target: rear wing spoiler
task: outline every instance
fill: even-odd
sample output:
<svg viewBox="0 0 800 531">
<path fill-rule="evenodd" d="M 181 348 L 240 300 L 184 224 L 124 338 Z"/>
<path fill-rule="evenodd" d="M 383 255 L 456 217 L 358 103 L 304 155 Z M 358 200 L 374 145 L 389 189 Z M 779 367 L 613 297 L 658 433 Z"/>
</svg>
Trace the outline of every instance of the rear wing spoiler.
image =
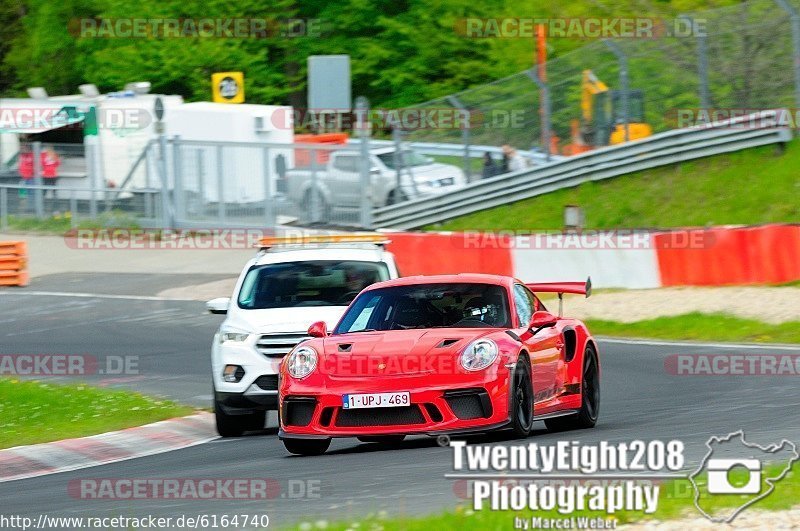
<svg viewBox="0 0 800 531">
<path fill-rule="evenodd" d="M 592 284 L 589 276 L 585 282 L 559 282 L 537 283 L 528 283 L 524 284 L 532 291 L 535 292 L 557 293 L 561 295 L 565 293 L 574 294 L 583 294 L 588 298 L 591 294 Z"/>
<path fill-rule="evenodd" d="M 563 315 L 563 295 L 564 293 L 585 295 L 586 298 L 590 297 L 592 289 L 591 278 L 588 276 L 586 282 L 559 282 L 537 283 L 528 283 L 524 284 L 534 293 L 557 293 L 559 300 L 559 317 Z"/>
</svg>

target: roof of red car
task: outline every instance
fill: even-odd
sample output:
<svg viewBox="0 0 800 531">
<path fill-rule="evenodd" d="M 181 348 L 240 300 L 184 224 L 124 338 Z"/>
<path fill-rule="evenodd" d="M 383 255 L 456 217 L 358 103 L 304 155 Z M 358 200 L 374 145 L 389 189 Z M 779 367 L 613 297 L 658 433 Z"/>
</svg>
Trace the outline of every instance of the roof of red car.
<svg viewBox="0 0 800 531">
<path fill-rule="evenodd" d="M 507 285 L 513 281 L 512 277 L 488 274 L 466 273 L 460 274 L 434 275 L 423 275 L 403 277 L 373 284 L 366 289 L 370 290 L 385 287 L 406 286 L 424 284 L 455 283 L 479 283 L 499 285 Z"/>
</svg>

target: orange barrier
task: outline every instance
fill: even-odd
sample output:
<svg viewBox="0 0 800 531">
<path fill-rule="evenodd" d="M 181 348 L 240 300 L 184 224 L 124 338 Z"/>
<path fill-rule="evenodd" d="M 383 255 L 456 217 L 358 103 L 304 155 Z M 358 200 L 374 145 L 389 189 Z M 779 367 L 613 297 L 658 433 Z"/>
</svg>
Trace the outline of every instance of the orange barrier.
<svg viewBox="0 0 800 531">
<path fill-rule="evenodd" d="M 346 145 L 349 138 L 348 133 L 325 133 L 321 134 L 303 134 L 295 135 L 294 139 L 294 143 L 311 144 L 338 145 Z M 295 151 L 295 167 L 306 167 L 311 165 L 311 154 L 309 149 L 297 148 Z M 319 150 L 314 152 L 316 164 L 320 166 L 325 166 L 329 159 L 331 151 L 327 150 Z"/>
<path fill-rule="evenodd" d="M 800 279 L 800 225 L 767 225 L 756 227 L 700 229 L 692 229 L 655 235 L 655 243 L 662 286 L 698 285 L 703 286 L 742 284 L 781 283 Z M 672 245 L 676 241 L 701 241 L 702 245 L 679 247 Z"/>
<path fill-rule="evenodd" d="M 393 233 L 388 235 L 390 242 L 386 248 L 395 255 L 401 274 L 405 276 L 416 275 L 471 273 L 484 273 L 506 275 L 513 275 L 513 270 L 509 237 L 497 236 L 495 241 L 484 239 L 479 242 L 476 235 L 457 233 Z"/>
<path fill-rule="evenodd" d="M 27 260 L 28 259 L 26 242 L 22 241 L 9 241 L 7 242 L 0 242 L 0 286 L 26 286 L 28 283 Z"/>
</svg>

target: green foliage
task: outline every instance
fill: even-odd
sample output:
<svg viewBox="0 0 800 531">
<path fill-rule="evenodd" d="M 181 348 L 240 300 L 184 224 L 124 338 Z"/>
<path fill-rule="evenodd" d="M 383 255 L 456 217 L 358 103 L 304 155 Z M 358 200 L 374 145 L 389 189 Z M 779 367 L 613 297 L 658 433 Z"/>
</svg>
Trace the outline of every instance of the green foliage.
<svg viewBox="0 0 800 531">
<path fill-rule="evenodd" d="M 78 83 L 96 83 L 103 91 L 120 90 L 127 81 L 150 80 L 154 92 L 182 94 L 187 100 L 210 100 L 210 74 L 216 71 L 244 70 L 248 103 L 287 103 L 304 107 L 306 57 L 313 54 L 351 54 L 354 95 L 367 95 L 375 106 L 400 106 L 418 103 L 512 74 L 530 66 L 533 52 L 532 38 L 467 38 L 456 30 L 459 20 L 469 17 L 558 17 L 651 16 L 670 17 L 683 10 L 700 9 L 721 3 L 707 0 L 685 0 L 644 4 L 637 0 L 605 5 L 585 0 L 558 5 L 537 0 L 491 0 L 484 2 L 453 0 L 432 3 L 421 0 L 343 0 L 339 2 L 277 0 L 269 2 L 246 0 L 234 4 L 221 0 L 142 0 L 133 4 L 124 0 L 0 0 L 0 94 L 21 94 L 27 86 L 44 86 L 51 95 L 75 93 Z M 290 18 L 319 20 L 324 34 L 286 38 L 277 33 L 267 38 L 80 38 L 80 19 L 93 18 L 115 20 L 129 18 L 151 19 L 183 17 L 225 18 L 246 17 L 266 19 L 272 27 L 280 27 L 280 21 Z M 551 58 L 589 42 L 579 39 L 552 39 L 549 44 Z"/>
</svg>

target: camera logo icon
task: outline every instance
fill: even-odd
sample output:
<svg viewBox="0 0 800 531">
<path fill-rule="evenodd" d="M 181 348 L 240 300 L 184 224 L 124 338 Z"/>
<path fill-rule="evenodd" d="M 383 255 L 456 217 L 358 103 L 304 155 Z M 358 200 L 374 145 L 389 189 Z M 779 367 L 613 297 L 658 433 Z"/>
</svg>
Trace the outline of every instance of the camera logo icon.
<svg viewBox="0 0 800 531">
<path fill-rule="evenodd" d="M 694 491 L 694 505 L 706 518 L 717 523 L 729 523 L 746 508 L 771 494 L 775 489 L 777 484 L 789 473 L 794 463 L 800 460 L 800 454 L 796 444 L 786 439 L 764 446 L 748 442 L 745 438 L 743 431 L 739 430 L 724 436 L 712 436 L 706 443 L 707 452 L 695 471 L 688 476 Z M 729 502 L 720 506 L 712 501 L 720 496 L 729 496 Z"/>
<path fill-rule="evenodd" d="M 707 489 L 710 494 L 758 494 L 761 489 L 761 462 L 757 459 L 709 459 L 706 466 L 708 484 Z M 738 475 L 747 478 L 746 482 L 738 480 Z"/>
</svg>

